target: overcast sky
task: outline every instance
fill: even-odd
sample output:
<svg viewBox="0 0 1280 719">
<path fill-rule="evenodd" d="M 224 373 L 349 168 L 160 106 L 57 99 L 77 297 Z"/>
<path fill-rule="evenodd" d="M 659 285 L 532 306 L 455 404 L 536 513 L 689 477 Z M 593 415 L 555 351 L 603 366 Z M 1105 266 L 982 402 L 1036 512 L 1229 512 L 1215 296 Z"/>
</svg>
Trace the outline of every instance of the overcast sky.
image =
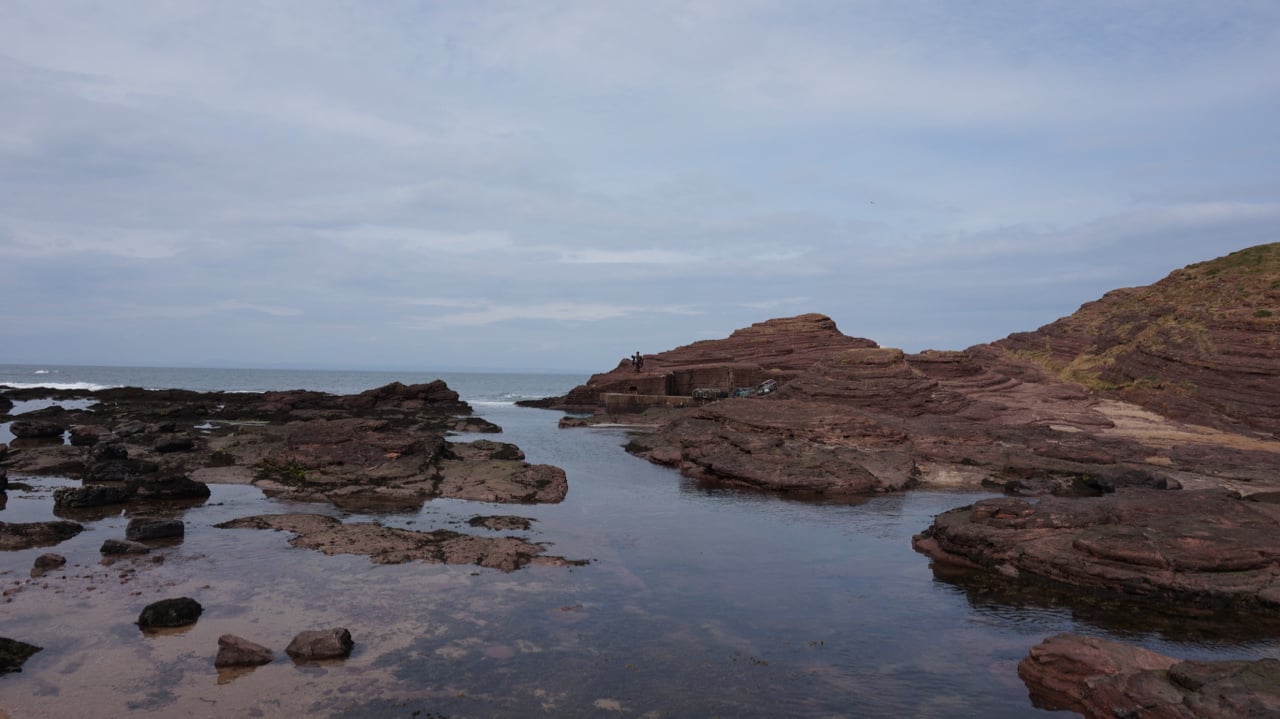
<svg viewBox="0 0 1280 719">
<path fill-rule="evenodd" d="M 0 0 L 0 362 L 24 363 L 604 370 L 634 351 L 659 352 L 773 317 L 825 312 L 847 333 L 906 349 L 959 349 L 1046 324 L 1116 287 L 1149 284 L 1176 268 L 1280 237 L 1280 3 L 1221 1 L 697 1 L 240 2 Z"/>
</svg>

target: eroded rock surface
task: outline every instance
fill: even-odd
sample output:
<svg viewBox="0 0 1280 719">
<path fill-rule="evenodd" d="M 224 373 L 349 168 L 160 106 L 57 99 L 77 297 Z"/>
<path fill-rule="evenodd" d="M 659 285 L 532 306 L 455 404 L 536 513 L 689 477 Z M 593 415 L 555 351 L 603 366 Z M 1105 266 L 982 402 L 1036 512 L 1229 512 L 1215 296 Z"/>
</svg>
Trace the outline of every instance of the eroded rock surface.
<svg viewBox="0 0 1280 719">
<path fill-rule="evenodd" d="M 912 354 L 841 334 L 827 317 L 809 315 L 760 323 L 733 335 L 650 356 L 637 374 L 628 361 L 548 405 L 596 412 L 593 418 L 567 418 L 566 428 L 602 422 L 648 423 L 656 430 L 633 443 L 631 451 L 699 478 L 774 490 L 836 493 L 889 491 L 914 486 L 995 486 L 1019 494 L 1097 495 L 1125 486 L 1205 488 L 1222 485 L 1245 494 L 1280 490 L 1280 444 L 1273 427 L 1280 396 L 1280 245 L 1266 245 L 1178 271 L 1154 286 L 1115 293 L 1044 329 L 961 351 L 929 351 Z M 722 397 L 765 376 L 777 381 L 776 392 L 713 401 L 692 398 L 680 372 L 694 370 L 692 384 L 716 387 Z M 643 414 L 617 415 L 615 408 L 651 403 Z"/>
<path fill-rule="evenodd" d="M 562 501 L 568 489 L 560 468 L 529 464 L 516 446 L 498 442 L 454 443 L 444 439 L 448 431 L 499 431 L 492 423 L 470 416 L 471 409 L 441 381 L 412 385 L 394 383 L 354 395 L 341 396 L 300 390 L 257 394 L 125 388 L 102 390 L 0 389 L 0 394 L 17 398 L 94 399 L 98 402 L 84 410 L 68 410 L 56 405 L 39 411 L 39 422 L 75 429 L 76 444 L 29 444 L 5 457 L 5 466 L 19 473 L 60 475 L 84 479 L 86 487 L 60 489 L 57 496 L 59 513 L 118 504 L 199 500 L 209 496 L 206 482 L 254 482 L 269 494 L 293 500 L 331 502 L 345 508 L 414 508 L 435 497 L 521 503 Z"/>
<path fill-rule="evenodd" d="M 0 522 L 0 550 L 6 551 L 56 545 L 75 536 L 84 530 L 84 526 L 76 522 L 63 520 L 45 522 L 23 523 L 14 523 Z"/>
<path fill-rule="evenodd" d="M 1020 498 L 988 499 L 938 515 L 931 527 L 914 538 L 913 546 L 936 561 L 986 569 L 1015 580 L 1049 582 L 1095 593 L 1143 600 L 1149 606 L 1173 612 L 1232 610 L 1270 614 L 1280 613 L 1280 505 L 1245 500 L 1226 490 L 1167 491 L 1132 489 L 1097 498 L 1044 497 L 1035 502 Z"/>
<path fill-rule="evenodd" d="M 1280 436 L 1280 242 L 1248 248 L 1217 259 L 1188 266 L 1149 286 L 1115 290 L 1071 315 L 1032 332 L 1016 333 L 992 346 L 998 351 L 1031 361 L 1064 378 L 1175 419 L 1271 437 Z"/>
<path fill-rule="evenodd" d="M 363 555 L 380 564 L 397 564 L 412 561 L 449 564 L 471 564 L 510 572 L 530 564 L 562 566 L 578 565 L 585 562 L 545 555 L 543 546 L 515 537 L 480 537 L 442 530 L 428 532 L 390 527 L 372 523 L 344 523 L 337 518 L 315 514 L 284 514 L 246 517 L 216 525 L 225 529 L 272 529 L 289 531 L 296 535 L 288 542 L 293 546 L 321 551 L 326 554 L 352 554 Z"/>
<path fill-rule="evenodd" d="M 1249 661 L 1182 661 L 1141 648 L 1100 638 L 1061 634 L 1036 645 L 1018 667 L 1018 675 L 1024 680 L 1036 705 L 1043 709 L 1075 711 L 1091 719 L 1113 719 L 1117 717 L 1142 717 L 1146 719 L 1233 719 L 1280 716 L 1280 660 L 1268 659 Z"/>
</svg>

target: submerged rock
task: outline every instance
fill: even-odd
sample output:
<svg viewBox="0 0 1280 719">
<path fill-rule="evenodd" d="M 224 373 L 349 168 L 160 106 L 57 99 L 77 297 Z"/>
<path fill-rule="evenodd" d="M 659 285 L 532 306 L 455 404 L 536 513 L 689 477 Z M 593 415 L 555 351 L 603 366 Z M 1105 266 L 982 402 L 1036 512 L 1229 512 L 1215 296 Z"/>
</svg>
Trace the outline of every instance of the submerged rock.
<svg viewBox="0 0 1280 719">
<path fill-rule="evenodd" d="M 564 566 L 579 565 L 585 562 L 544 555 L 544 547 L 516 537 L 480 537 L 443 530 L 427 532 L 389 527 L 371 523 L 346 524 L 334 517 L 312 514 L 285 514 L 246 517 L 215 525 L 220 528 L 282 529 L 297 534 L 289 542 L 292 546 L 317 550 L 329 554 L 355 554 L 368 556 L 372 561 L 382 564 L 397 564 L 412 561 L 452 564 L 471 564 L 510 572 L 530 564 Z"/>
<path fill-rule="evenodd" d="M 1153 719 L 1231 719 L 1280 716 L 1280 660 L 1264 659 L 1253 661 L 1182 661 L 1151 651 L 1100 638 L 1061 634 L 1036 645 L 1018 666 L 1018 673 L 1028 687 L 1034 704 L 1042 709 L 1075 711 L 1090 719 L 1113 719 L 1117 717 L 1149 717 Z"/>
<path fill-rule="evenodd" d="M 100 548 L 100 553 L 108 555 L 145 554 L 150 552 L 150 547 L 138 541 L 116 539 L 112 538 L 104 541 Z"/>
<path fill-rule="evenodd" d="M 130 519 L 126 531 L 126 539 L 138 542 L 149 540 L 176 538 L 182 538 L 185 533 L 185 523 L 179 519 L 166 519 L 151 517 L 135 517 Z"/>
<path fill-rule="evenodd" d="M 0 550 L 16 550 L 55 545 L 75 536 L 84 530 L 84 526 L 76 522 L 63 520 L 29 523 L 12 523 L 0 522 Z"/>
<path fill-rule="evenodd" d="M 144 608 L 140 614 L 137 623 L 142 629 L 153 628 L 164 628 L 185 626 L 195 623 L 203 612 L 202 606 L 194 599 L 187 597 L 174 598 L 162 600 L 151 604 Z"/>
<path fill-rule="evenodd" d="M 0 675 L 21 671 L 22 664 L 33 655 L 43 649 L 37 646 L 9 638 L 0 637 Z"/>
<path fill-rule="evenodd" d="M 530 529 L 534 520 L 524 517 L 509 515 L 498 515 L 496 516 L 476 516 L 468 519 L 468 524 L 473 527 L 481 527 L 495 531 L 514 530 L 526 531 Z"/>
</svg>

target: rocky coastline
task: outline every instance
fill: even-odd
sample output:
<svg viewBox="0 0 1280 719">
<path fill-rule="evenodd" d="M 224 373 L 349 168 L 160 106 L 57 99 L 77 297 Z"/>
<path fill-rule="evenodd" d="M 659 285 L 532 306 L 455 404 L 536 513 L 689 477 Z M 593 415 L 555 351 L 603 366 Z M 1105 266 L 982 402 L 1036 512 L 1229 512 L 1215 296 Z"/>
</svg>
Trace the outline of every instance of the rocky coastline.
<svg viewBox="0 0 1280 719">
<path fill-rule="evenodd" d="M 1068 595 L 1072 600 L 1114 602 L 1136 612 L 1280 634 L 1280 316 L 1280 244 L 1273 243 L 1186 268 L 1149 287 L 1119 290 L 1046 327 L 961 351 L 906 352 L 842 333 L 830 318 L 817 313 L 763 321 L 720 338 L 626 359 L 561 397 L 522 403 L 565 412 L 564 431 L 601 424 L 634 426 L 628 452 L 709 485 L 808 498 L 857 497 L 936 487 L 1003 494 L 940 514 L 912 540 L 941 580 Z M 396 383 L 345 397 L 309 391 L 233 393 L 125 388 L 97 391 L 0 388 L 0 419 L 11 419 L 12 445 L 0 445 L 0 489 L 30 476 L 57 475 L 82 482 L 53 494 L 55 522 L 0 523 L 0 550 L 54 547 L 83 530 L 82 523 L 126 511 L 141 522 L 103 544 L 104 564 L 183 540 L 180 510 L 207 502 L 211 483 L 253 484 L 271 497 L 345 511 L 414 510 L 436 497 L 513 505 L 561 502 L 569 489 L 563 469 L 528 462 L 518 446 L 493 440 L 452 441 L 452 432 L 498 432 L 440 381 L 415 386 Z M 1186 662 L 1118 642 L 1063 635 L 1032 647 L 1018 670 L 1036 705 L 1089 716 L 1265 716 L 1279 707 L 1276 661 Z M 356 554 L 378 564 L 429 562 L 515 572 L 529 566 L 574 567 L 585 561 L 548 555 L 545 546 L 521 537 L 398 528 L 301 511 L 240 517 L 217 525 L 223 532 L 286 531 L 290 546 L 331 555 Z M 345 628 L 304 631 L 286 653 L 297 661 L 340 660 L 354 645 Z M 219 666 L 249 667 L 272 660 L 273 650 L 244 637 L 225 635 L 218 640 Z M 531 518 L 476 516 L 470 525 L 493 532 L 528 530 Z M 6 672 L 41 649 L 6 638 Z M 9 417 L 14 401 L 51 398 L 63 404 Z M 52 552 L 38 559 L 32 577 L 63 566 Z M 200 606 L 196 603 L 183 621 L 197 622 Z"/>
<path fill-rule="evenodd" d="M 1046 327 L 961 351 L 908 353 L 842 334 L 828 317 L 811 314 L 762 322 L 718 340 L 708 340 L 622 362 L 565 395 L 535 404 L 574 413 L 562 427 L 626 423 L 640 428 L 627 450 L 703 482 L 804 497 L 875 494 L 924 487 L 984 488 L 1010 495 L 944 513 L 916 537 L 913 545 L 942 571 L 972 571 L 1011 585 L 1042 585 L 1176 615 L 1207 616 L 1272 628 L 1280 624 L 1280 425 L 1280 244 L 1269 244 L 1184 268 L 1152 286 L 1119 290 Z M 1101 703 L 1077 701 L 1066 706 L 1092 717 L 1113 716 Z M 1183 697 L 1180 710 L 1141 716 L 1193 716 L 1199 699 Z M 1261 716 L 1228 711 L 1203 716 Z"/>
<path fill-rule="evenodd" d="M 131 516 L 125 538 L 108 538 L 101 547 L 104 565 L 116 557 L 135 557 L 183 539 L 182 510 L 203 504 L 210 496 L 209 483 L 253 483 L 269 496 L 356 511 L 412 510 L 437 497 L 509 504 L 556 503 L 564 499 L 568 488 L 563 469 L 528 463 L 518 446 L 490 440 L 456 442 L 447 438 L 454 432 L 499 432 L 500 428 L 470 414 L 472 409 L 441 381 L 417 385 L 391 384 L 351 396 L 305 391 L 238 393 L 120 388 L 101 391 L 0 388 L 0 419 L 5 419 L 18 400 L 51 399 L 59 404 L 15 416 L 8 427 L 16 439 L 0 446 L 0 488 L 21 487 L 25 477 L 54 475 L 81 481 L 81 485 L 58 488 L 52 498 L 56 521 L 0 523 L 0 551 L 56 546 L 86 529 L 82 523 L 125 512 Z M 378 563 L 420 562 L 471 565 L 511 572 L 528 565 L 575 566 L 585 562 L 545 554 L 545 547 L 518 536 L 484 536 L 447 530 L 423 531 L 388 528 L 376 523 L 346 523 L 332 516 L 296 513 L 246 517 L 221 524 L 224 529 L 283 529 L 296 534 L 290 545 L 335 554 L 360 554 Z M 261 647 L 239 637 L 229 637 L 218 653 L 225 665 L 261 663 Z M 40 649 L 6 638 L 6 671 L 20 671 L 22 661 Z M 38 558 L 32 570 L 33 581 L 64 566 L 66 559 L 51 553 Z M 477 527 L 528 529 L 530 520 L 508 516 L 478 520 Z M 181 623 L 144 619 L 141 627 L 176 626 L 197 621 L 197 605 Z"/>
</svg>

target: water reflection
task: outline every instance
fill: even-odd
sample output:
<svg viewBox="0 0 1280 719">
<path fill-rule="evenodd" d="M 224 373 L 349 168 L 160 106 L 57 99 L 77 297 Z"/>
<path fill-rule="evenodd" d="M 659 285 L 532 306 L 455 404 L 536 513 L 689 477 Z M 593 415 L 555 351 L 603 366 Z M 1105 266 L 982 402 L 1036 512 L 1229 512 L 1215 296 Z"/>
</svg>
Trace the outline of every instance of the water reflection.
<svg viewBox="0 0 1280 719">
<path fill-rule="evenodd" d="M 129 515 L 116 513 L 85 521 L 89 530 L 55 548 L 69 563 L 33 581 L 26 576 L 40 549 L 0 554 L 0 575 L 15 589 L 0 616 L 0 633 L 46 647 L 19 674 L 6 676 L 6 709 L 20 716 L 65 716 L 92 705 L 108 716 L 135 710 L 182 714 L 373 717 L 398 716 L 501 717 L 626 715 L 664 717 L 1037 717 L 1014 668 L 1030 646 L 1059 631 L 1134 634 L 1142 643 L 1181 642 L 1183 649 L 1251 655 L 1278 653 L 1278 644 L 1174 633 L 1177 627 L 1127 628 L 1104 621 L 1111 609 L 1077 609 L 1054 596 L 1012 597 L 957 577 L 937 575 L 909 543 L 934 515 L 984 496 L 921 492 L 853 500 L 799 501 L 699 484 L 623 453 L 621 430 L 558 430 L 555 413 L 494 407 L 484 411 L 532 461 L 558 464 L 569 474 L 570 493 L 561 505 L 504 505 L 437 499 L 414 511 L 394 513 L 277 501 L 248 486 L 217 486 L 204 505 L 171 508 L 187 524 L 186 540 L 140 559 L 100 564 L 102 539 L 123 534 Z M 215 524 L 250 515 L 306 511 L 390 526 L 482 532 L 464 525 L 475 515 L 515 514 L 533 520 L 519 535 L 554 546 L 553 553 L 596 560 L 586 568 L 530 567 L 510 574 L 465 565 L 377 565 L 362 556 L 328 555 L 289 547 L 289 533 L 218 529 Z M 350 659 L 319 667 L 295 667 L 282 650 L 298 631 L 347 626 L 357 643 Z M 133 624 L 146 603 L 190 595 L 206 608 L 199 621 L 180 636 L 145 636 Z M 231 632 L 276 651 L 276 661 L 234 676 L 213 668 L 218 637 Z M 50 494 L 70 481 L 41 478 L 30 492 L 12 492 L 4 515 L 52 517 Z"/>
<path fill-rule="evenodd" d="M 1280 618 L 1223 612 L 1192 615 L 1177 612 L 1175 606 L 1164 612 L 1156 605 L 1131 599 L 1101 597 L 1069 589 L 1016 581 L 989 572 L 935 564 L 932 570 L 937 581 L 962 593 L 979 617 L 1003 624 L 1025 624 L 1042 626 L 1068 620 L 1082 625 L 1080 632 L 1133 642 L 1154 641 L 1170 644 L 1187 644 L 1194 653 L 1212 655 L 1240 650 L 1248 651 L 1273 646 L 1280 635 Z"/>
</svg>

